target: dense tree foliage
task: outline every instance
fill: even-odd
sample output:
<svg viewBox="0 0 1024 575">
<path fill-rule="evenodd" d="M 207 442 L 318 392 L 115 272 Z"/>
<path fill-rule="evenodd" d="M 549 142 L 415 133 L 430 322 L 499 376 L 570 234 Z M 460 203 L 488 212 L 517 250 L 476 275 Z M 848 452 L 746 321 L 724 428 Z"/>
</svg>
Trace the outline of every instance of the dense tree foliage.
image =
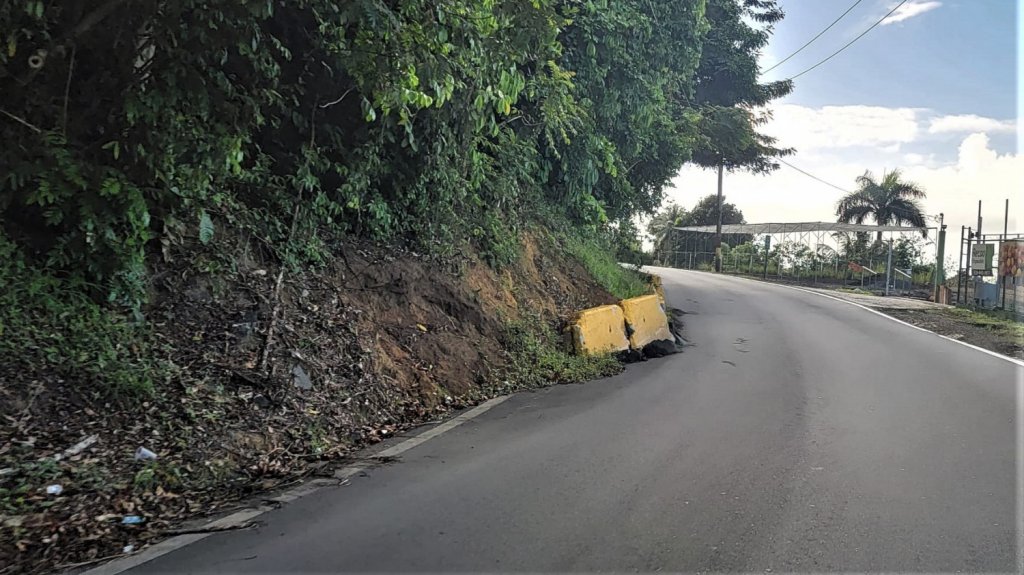
<svg viewBox="0 0 1024 575">
<path fill-rule="evenodd" d="M 779 167 L 774 158 L 791 154 L 793 149 L 775 147 L 776 139 L 756 131 L 771 117 L 763 106 L 793 91 L 792 81 L 785 80 L 761 84 L 759 80 L 760 69 L 757 60 L 760 50 L 768 44 L 772 25 L 783 19 L 783 13 L 773 0 L 708 0 L 707 15 L 710 29 L 704 40 L 702 56 L 697 74 L 692 105 L 700 110 L 698 141 L 692 159 L 697 164 L 709 168 L 721 166 L 730 171 L 747 170 L 757 173 L 767 173 Z"/>
<path fill-rule="evenodd" d="M 730 164 L 767 168 L 771 141 L 756 134 L 756 108 L 789 91 L 789 83 L 758 85 L 756 56 L 770 33 L 746 22 L 775 23 L 782 14 L 770 0 L 681 0 L 670 2 L 587 0 L 393 0 L 301 1 L 265 0 L 85 0 L 78 2 L 10 1 L 0 6 L 0 79 L 5 89 L 0 111 L 0 213 L 3 234 L 30 260 L 59 274 L 85 278 L 96 294 L 132 303 L 144 292 L 147 257 L 160 243 L 188 237 L 207 244 L 224 229 L 246 229 L 290 264 L 307 262 L 342 234 L 401 239 L 444 250 L 468 240 L 497 265 L 515 256 L 517 227 L 537 216 L 594 228 L 656 210 L 666 181 L 688 160 L 722 162 L 722 147 L 730 141 Z"/>
<path fill-rule="evenodd" d="M 648 233 L 653 240 L 655 254 L 659 254 L 686 249 L 687 242 L 710 240 L 710 233 L 699 236 L 671 232 L 675 227 L 688 226 L 713 226 L 717 224 L 718 216 L 717 194 L 711 194 L 703 197 L 689 210 L 672 201 L 652 216 L 647 228 Z M 741 224 L 746 222 L 742 212 L 735 204 L 726 202 L 723 197 L 722 212 L 722 224 Z M 752 236 L 748 234 L 726 234 L 725 243 L 732 245 L 738 245 L 751 241 Z"/>
<path fill-rule="evenodd" d="M 718 221 L 718 208 L 717 195 L 710 194 L 700 199 L 697 204 L 682 217 L 679 225 L 686 226 L 699 226 L 716 225 Z M 742 211 L 734 204 L 726 202 L 723 197 L 722 208 L 722 221 L 724 225 L 746 223 Z"/>
</svg>

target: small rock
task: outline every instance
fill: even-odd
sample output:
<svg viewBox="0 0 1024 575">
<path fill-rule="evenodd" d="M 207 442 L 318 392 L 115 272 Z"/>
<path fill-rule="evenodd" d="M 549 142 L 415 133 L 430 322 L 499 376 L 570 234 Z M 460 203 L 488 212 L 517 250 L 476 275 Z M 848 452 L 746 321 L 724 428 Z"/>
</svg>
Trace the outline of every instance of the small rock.
<svg viewBox="0 0 1024 575">
<path fill-rule="evenodd" d="M 312 389 L 312 382 L 310 377 L 301 365 L 294 365 L 291 372 L 293 376 L 293 386 L 306 390 Z"/>
</svg>

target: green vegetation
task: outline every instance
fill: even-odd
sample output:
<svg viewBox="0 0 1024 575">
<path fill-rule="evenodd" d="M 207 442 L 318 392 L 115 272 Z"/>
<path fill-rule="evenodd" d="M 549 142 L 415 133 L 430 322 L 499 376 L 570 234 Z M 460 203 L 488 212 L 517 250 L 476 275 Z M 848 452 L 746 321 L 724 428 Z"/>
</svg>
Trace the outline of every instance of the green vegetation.
<svg viewBox="0 0 1024 575">
<path fill-rule="evenodd" d="M 95 389 L 121 396 L 136 396 L 150 394 L 155 380 L 168 370 L 152 356 L 152 349 L 147 345 L 146 330 L 139 322 L 110 312 L 86 296 L 80 281 L 62 280 L 50 271 L 26 262 L 16 247 L 0 235 L 0 357 L 15 359 L 27 365 L 46 365 L 62 377 L 74 377 L 81 383 L 95 385 Z"/>
<path fill-rule="evenodd" d="M 652 287 L 636 270 L 625 267 L 619 263 L 614 249 L 609 246 L 607 242 L 593 238 L 569 238 L 564 241 L 563 245 L 567 252 L 580 262 L 599 284 L 618 299 L 626 299 L 652 293 Z"/>
<path fill-rule="evenodd" d="M 912 182 L 904 181 L 898 169 L 883 173 L 882 180 L 876 180 L 869 170 L 857 178 L 857 190 L 846 195 L 838 202 L 836 210 L 837 222 L 863 224 L 869 217 L 878 225 L 909 225 L 923 228 L 926 224 L 923 208 L 918 200 L 924 198 L 926 194 L 921 188 Z M 876 243 L 882 243 L 882 232 L 877 233 Z"/>
<path fill-rule="evenodd" d="M 567 337 L 560 337 L 551 323 L 536 315 L 524 314 L 521 318 L 506 323 L 502 337 L 504 346 L 511 360 L 507 376 L 514 387 L 538 387 L 555 383 L 574 383 L 616 374 L 622 370 L 622 364 L 611 356 L 577 356 L 570 350 Z"/>
<path fill-rule="evenodd" d="M 1024 342 L 1024 323 L 1015 320 L 1010 316 L 1003 316 L 998 311 L 981 310 L 957 307 L 944 310 L 949 314 L 979 327 L 983 327 L 1000 333 L 1018 342 Z"/>
<path fill-rule="evenodd" d="M 639 254 L 631 220 L 660 206 L 663 188 L 687 161 L 764 172 L 777 167 L 771 159 L 785 153 L 756 131 L 765 118 L 750 111 L 792 90 L 790 81 L 759 85 L 757 57 L 782 14 L 774 0 L 588 1 L 361 0 L 128 2 L 124 0 L 65 2 L 18 0 L 0 6 L 0 78 L 6 86 L 0 118 L 0 196 L 0 234 L 18 269 L 6 269 L 5 352 L 56 366 L 120 391 L 148 390 L 160 371 L 143 363 L 148 355 L 141 337 L 150 271 L 162 249 L 229 246 L 232 235 L 241 232 L 292 272 L 326 264 L 339 241 L 352 237 L 381 240 L 447 256 L 474 250 L 496 268 L 516 259 L 520 229 L 542 220 L 572 231 L 572 237 L 599 238 L 617 232 L 610 254 Z M 640 284 L 583 243 L 569 248 L 616 296 L 640 293 Z M 54 350 L 72 359 L 58 363 Z"/>
</svg>

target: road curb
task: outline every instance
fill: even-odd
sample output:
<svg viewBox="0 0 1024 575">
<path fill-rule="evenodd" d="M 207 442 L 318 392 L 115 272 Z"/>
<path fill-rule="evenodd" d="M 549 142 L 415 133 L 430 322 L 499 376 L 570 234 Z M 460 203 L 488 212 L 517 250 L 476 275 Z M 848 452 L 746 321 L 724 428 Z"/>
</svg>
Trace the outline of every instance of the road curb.
<svg viewBox="0 0 1024 575">
<path fill-rule="evenodd" d="M 117 575 L 204 539 L 223 530 L 243 526 L 266 513 L 278 508 L 278 504 L 289 503 L 317 492 L 325 487 L 336 486 L 342 481 L 368 469 L 370 464 L 358 464 L 344 467 L 336 471 L 333 479 L 314 479 L 268 499 L 276 505 L 260 505 L 240 510 L 202 525 L 201 529 L 211 529 L 207 533 L 192 533 L 174 536 L 147 547 L 137 553 L 123 557 L 84 571 L 66 571 L 80 575 Z M 417 435 L 372 455 L 376 458 L 391 458 L 410 450 L 479 416 L 509 399 L 511 394 L 490 399 L 449 420 L 425 430 Z"/>
</svg>

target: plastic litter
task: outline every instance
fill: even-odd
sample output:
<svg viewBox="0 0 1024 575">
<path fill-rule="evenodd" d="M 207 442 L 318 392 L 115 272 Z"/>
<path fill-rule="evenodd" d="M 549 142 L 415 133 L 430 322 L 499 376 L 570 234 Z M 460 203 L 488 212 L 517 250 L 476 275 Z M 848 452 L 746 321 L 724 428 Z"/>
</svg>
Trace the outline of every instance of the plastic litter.
<svg viewBox="0 0 1024 575">
<path fill-rule="evenodd" d="M 92 435 L 85 438 L 73 446 L 67 449 L 61 453 L 54 456 L 54 460 L 59 461 L 77 455 L 98 441 L 98 435 Z"/>
<path fill-rule="evenodd" d="M 140 447 L 136 451 L 134 457 L 137 460 L 157 460 L 157 454 L 144 447 Z"/>
<path fill-rule="evenodd" d="M 53 485 L 49 485 L 46 489 L 46 493 L 50 495 L 59 495 L 63 492 L 63 487 L 57 483 Z"/>
<path fill-rule="evenodd" d="M 134 545 L 129 544 L 123 547 L 122 552 L 125 554 L 129 554 L 133 552 L 134 550 Z"/>
<path fill-rule="evenodd" d="M 143 523 L 145 521 L 142 517 L 135 515 L 123 516 L 121 523 L 125 525 L 134 525 Z"/>
</svg>

